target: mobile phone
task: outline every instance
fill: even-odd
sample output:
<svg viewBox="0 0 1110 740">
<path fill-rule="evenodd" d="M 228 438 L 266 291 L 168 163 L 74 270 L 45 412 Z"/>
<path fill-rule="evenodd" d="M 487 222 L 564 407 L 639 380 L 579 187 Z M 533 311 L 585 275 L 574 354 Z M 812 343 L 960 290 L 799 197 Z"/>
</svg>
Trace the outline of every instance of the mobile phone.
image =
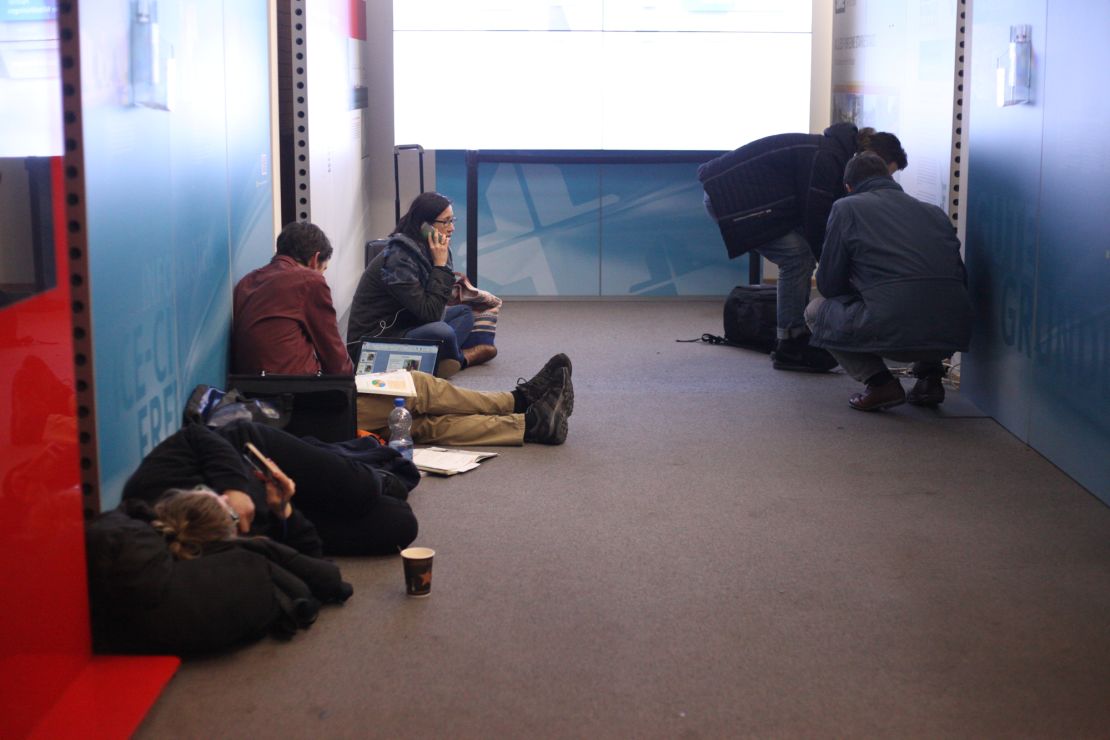
<svg viewBox="0 0 1110 740">
<path fill-rule="evenodd" d="M 422 236 L 426 239 L 433 233 L 434 229 L 429 223 L 423 222 L 420 227 L 420 232 Z"/>
<path fill-rule="evenodd" d="M 272 463 L 268 460 L 254 444 L 248 441 L 244 444 L 245 451 L 242 456 L 253 469 L 260 474 L 265 481 L 277 484 L 271 467 Z M 282 499 L 281 512 L 278 516 L 284 521 L 285 517 L 284 511 L 287 500 L 283 495 Z"/>
<path fill-rule="evenodd" d="M 272 479 L 273 475 L 267 460 L 258 448 L 252 443 L 248 441 L 244 444 L 245 450 L 243 456 L 253 469 L 262 475 L 265 479 Z"/>
</svg>

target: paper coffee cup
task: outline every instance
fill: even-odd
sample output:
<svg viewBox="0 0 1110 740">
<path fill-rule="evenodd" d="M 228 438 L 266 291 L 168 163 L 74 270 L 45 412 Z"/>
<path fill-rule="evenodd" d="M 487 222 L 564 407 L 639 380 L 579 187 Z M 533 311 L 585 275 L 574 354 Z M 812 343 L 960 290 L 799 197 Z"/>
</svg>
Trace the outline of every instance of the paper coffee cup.
<svg viewBox="0 0 1110 740">
<path fill-rule="evenodd" d="M 401 551 L 406 587 L 406 592 L 409 596 L 424 597 L 430 595 L 432 576 L 432 568 L 435 551 L 429 548 L 421 547 L 413 547 Z"/>
</svg>

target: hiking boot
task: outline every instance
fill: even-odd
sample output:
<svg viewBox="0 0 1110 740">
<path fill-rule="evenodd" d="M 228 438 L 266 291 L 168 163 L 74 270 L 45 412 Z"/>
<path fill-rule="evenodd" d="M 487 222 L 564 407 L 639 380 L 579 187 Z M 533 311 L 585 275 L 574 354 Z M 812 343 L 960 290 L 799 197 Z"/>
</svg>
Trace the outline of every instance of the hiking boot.
<svg viewBox="0 0 1110 740">
<path fill-rule="evenodd" d="M 853 394 L 849 400 L 849 405 L 856 410 L 867 411 L 875 411 L 889 408 L 903 404 L 906 400 L 906 395 L 900 381 L 895 377 L 883 384 L 875 386 L 866 386 L 863 393 Z"/>
<path fill-rule="evenodd" d="M 554 370 L 554 377 L 547 392 L 533 403 L 525 414 L 525 442 L 559 445 L 564 443 L 568 432 L 568 421 L 567 400 L 573 397 L 573 390 L 568 367 L 560 367 Z"/>
<path fill-rule="evenodd" d="M 518 378 L 516 389 L 523 397 L 526 403 L 530 405 L 535 403 L 547 394 L 551 387 L 556 384 L 562 385 L 560 370 L 566 369 L 568 394 L 565 402 L 566 416 L 571 415 L 574 403 L 573 390 L 568 382 L 572 371 L 570 359 L 564 353 L 559 353 L 550 358 L 534 377 L 526 381 L 522 378 Z"/>
<path fill-rule="evenodd" d="M 935 407 L 944 402 L 945 396 L 945 390 L 941 376 L 926 376 L 918 379 L 913 387 L 909 392 L 906 399 L 908 403 L 915 406 Z"/>
<path fill-rule="evenodd" d="M 810 346 L 809 336 L 779 339 L 771 356 L 774 369 L 790 371 L 818 373 L 825 373 L 836 367 L 838 363 L 830 353 L 823 349 Z"/>
</svg>

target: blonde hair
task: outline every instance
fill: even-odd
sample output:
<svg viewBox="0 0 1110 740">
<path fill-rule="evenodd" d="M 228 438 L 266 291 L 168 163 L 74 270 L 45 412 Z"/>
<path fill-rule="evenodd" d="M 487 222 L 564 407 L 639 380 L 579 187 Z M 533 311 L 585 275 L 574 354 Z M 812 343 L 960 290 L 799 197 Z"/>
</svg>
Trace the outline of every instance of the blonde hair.
<svg viewBox="0 0 1110 740">
<path fill-rule="evenodd" d="M 168 547 L 175 558 L 183 560 L 199 557 L 208 543 L 232 539 L 236 536 L 236 526 L 226 507 L 215 497 L 211 489 L 199 486 L 194 490 L 169 489 L 153 507 L 155 518 L 150 524 L 167 539 Z"/>
</svg>

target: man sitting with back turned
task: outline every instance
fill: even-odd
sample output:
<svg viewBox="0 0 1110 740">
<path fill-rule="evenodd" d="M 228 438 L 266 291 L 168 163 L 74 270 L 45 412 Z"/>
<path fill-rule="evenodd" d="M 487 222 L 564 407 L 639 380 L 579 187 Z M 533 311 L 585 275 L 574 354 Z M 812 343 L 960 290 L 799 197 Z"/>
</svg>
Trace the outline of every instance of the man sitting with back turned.
<svg viewBox="0 0 1110 740">
<path fill-rule="evenodd" d="M 865 152 L 855 155 L 845 167 L 844 182 L 849 195 L 833 203 L 816 278 L 821 296 L 808 304 L 804 317 L 812 332 L 811 344 L 827 348 L 848 374 L 867 385 L 863 392 L 852 395 L 848 404 L 859 411 L 875 411 L 908 402 L 915 405 L 935 406 L 944 401 L 944 359 L 968 347 L 971 329 L 971 305 L 966 286 L 966 275 L 955 230 L 944 211 L 908 195 L 888 174 L 887 164 L 876 154 Z M 914 363 L 915 386 L 907 396 L 899 380 L 890 373 L 882 358 Z"/>
<path fill-rule="evenodd" d="M 339 333 L 330 290 L 323 274 L 334 250 L 321 228 L 309 223 L 295 222 L 287 225 L 277 237 L 276 254 L 268 265 L 253 271 L 240 280 L 234 291 L 232 338 L 232 372 L 243 374 L 266 373 L 300 375 L 332 374 L 353 375 L 353 364 Z"/>
</svg>

